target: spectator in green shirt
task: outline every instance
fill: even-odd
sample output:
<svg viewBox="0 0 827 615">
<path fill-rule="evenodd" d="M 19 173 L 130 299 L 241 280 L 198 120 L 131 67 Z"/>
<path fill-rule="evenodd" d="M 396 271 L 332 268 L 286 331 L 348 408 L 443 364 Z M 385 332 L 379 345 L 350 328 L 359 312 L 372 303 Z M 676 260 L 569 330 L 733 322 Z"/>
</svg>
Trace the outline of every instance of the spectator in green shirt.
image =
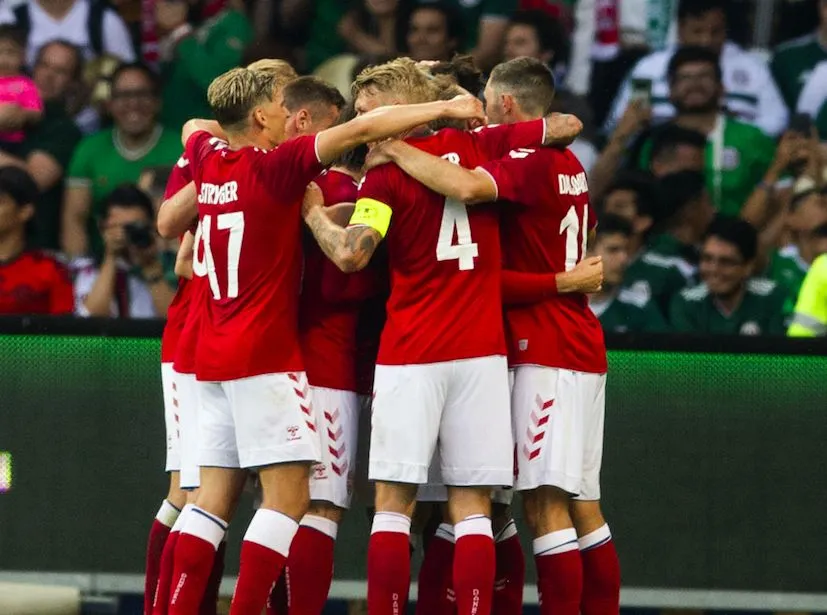
<svg viewBox="0 0 827 615">
<path fill-rule="evenodd" d="M 713 218 L 714 214 L 702 174 L 694 171 L 682 171 L 660 178 L 657 188 L 657 214 L 652 236 L 645 250 L 630 266 L 624 278 L 624 286 L 652 299 L 665 315 L 673 297 L 687 285 L 695 283 L 696 265 L 696 249 Z"/>
<path fill-rule="evenodd" d="M 244 11 L 243 3 L 239 0 L 233 0 L 227 3 L 227 7 L 194 29 L 187 21 L 189 5 L 185 0 L 159 0 L 155 6 L 159 32 L 162 36 L 159 46 L 163 81 L 161 119 L 162 124 L 177 133 L 186 121 L 194 117 L 212 117 L 206 96 L 207 90 L 213 79 L 230 69 L 239 65 L 246 47 L 253 40 L 253 29 Z"/>
<path fill-rule="evenodd" d="M 827 252 L 827 201 L 824 196 L 813 190 L 794 196 L 787 221 L 791 242 L 772 253 L 767 275 L 788 293 L 784 311 L 791 313 L 795 305 L 801 285 L 813 261 L 820 255 Z"/>
<path fill-rule="evenodd" d="M 721 110 L 723 92 L 722 75 L 717 55 L 708 49 L 700 47 L 683 47 L 676 51 L 669 63 L 668 72 L 671 101 L 676 110 L 676 115 L 672 122 L 678 126 L 706 135 L 707 141 L 704 153 L 704 169 L 710 196 L 715 207 L 719 212 L 729 215 L 738 215 L 755 188 L 761 181 L 775 155 L 775 142 L 757 127 L 732 118 Z M 650 145 L 643 143 L 641 150 L 640 168 L 647 168 L 650 160 Z"/>
<path fill-rule="evenodd" d="M 803 88 L 816 65 L 823 61 L 827 61 L 827 0 L 819 0 L 819 24 L 815 31 L 807 35 L 786 42 L 778 46 L 774 51 L 771 63 L 771 71 L 787 106 L 791 109 L 796 109 L 799 97 Z"/>
<path fill-rule="evenodd" d="M 75 151 L 69 166 L 64 202 L 61 241 L 63 250 L 71 259 L 88 255 L 101 256 L 103 247 L 98 226 L 101 205 L 110 191 L 120 184 L 137 182 L 144 167 L 173 166 L 181 154 L 180 133 L 163 128 L 158 122 L 160 103 L 158 82 L 153 72 L 144 65 L 136 63 L 121 66 L 113 73 L 111 99 L 108 104 L 114 126 L 84 138 Z"/>
<path fill-rule="evenodd" d="M 616 215 L 606 214 L 601 217 L 596 232 L 596 237 L 592 252 L 592 256 L 601 256 L 603 265 L 603 283 L 601 292 L 589 295 L 589 303 L 592 310 L 598 317 L 605 332 L 658 332 L 666 330 L 666 322 L 658 309 L 646 294 L 630 289 L 622 289 L 621 285 L 629 262 L 629 249 L 633 234 L 632 225 L 625 219 Z"/>
<path fill-rule="evenodd" d="M 633 171 L 621 173 L 612 185 L 607 190 L 600 207 L 601 213 L 618 216 L 624 219 L 630 224 L 631 234 L 628 239 L 628 251 L 630 260 L 636 259 L 644 248 L 645 240 L 654 223 L 654 185 L 651 177 L 647 174 Z M 602 216 L 599 217 L 602 225 Z"/>
<path fill-rule="evenodd" d="M 684 290 L 672 300 L 670 312 L 671 325 L 676 331 L 713 334 L 766 335 L 782 335 L 786 332 L 784 308 L 785 293 L 774 281 L 752 277 L 758 248 L 758 237 L 755 228 L 747 222 L 738 218 L 721 216 L 711 225 L 703 243 L 700 261 L 701 284 Z"/>
</svg>

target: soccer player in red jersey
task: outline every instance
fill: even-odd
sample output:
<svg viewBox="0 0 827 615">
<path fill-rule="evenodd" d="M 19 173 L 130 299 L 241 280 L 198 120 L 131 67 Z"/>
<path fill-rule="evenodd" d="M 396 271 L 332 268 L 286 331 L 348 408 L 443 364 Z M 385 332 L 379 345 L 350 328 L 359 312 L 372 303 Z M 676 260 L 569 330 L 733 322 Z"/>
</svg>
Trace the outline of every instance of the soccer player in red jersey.
<svg viewBox="0 0 827 615">
<path fill-rule="evenodd" d="M 236 68 L 215 79 L 207 92 L 212 111 L 228 139 L 225 145 L 210 133 L 215 124 L 197 119 L 186 123 L 182 134 L 187 158 L 193 166 L 204 257 L 193 260 L 194 271 L 207 274 L 208 296 L 196 353 L 196 374 L 199 381 L 199 417 L 201 489 L 177 543 L 169 612 L 175 615 L 193 614 L 198 608 L 218 545 L 223 538 L 249 468 L 257 468 L 264 498 L 245 535 L 238 581 L 231 607 L 231 615 L 258 615 L 283 568 L 288 551 L 309 502 L 309 466 L 319 459 L 319 442 L 297 337 L 298 294 L 301 277 L 301 200 L 306 186 L 331 160 L 362 143 L 382 139 L 440 117 L 481 117 L 480 103 L 467 97 L 452 101 L 383 109 L 309 137 L 299 137 L 283 143 L 286 115 L 281 91 L 274 95 L 272 82 L 248 69 Z"/>
<path fill-rule="evenodd" d="M 362 182 L 356 207 L 347 230 L 334 225 L 324 213 L 318 189 L 308 188 L 305 219 L 324 252 L 345 272 L 363 269 L 386 234 L 391 286 L 387 320 L 381 339 L 374 389 L 369 477 L 376 482 L 376 507 L 368 553 L 368 607 L 373 615 L 393 614 L 406 607 L 410 572 L 409 536 L 418 485 L 426 482 L 433 453 L 439 443 L 442 475 L 449 488 L 449 509 L 457 536 L 453 582 L 459 615 L 490 614 L 494 577 L 494 548 L 490 518 L 490 487 L 512 484 L 513 458 L 508 408 L 508 383 L 500 295 L 500 256 L 497 211 L 480 207 L 470 214 L 463 204 L 437 195 L 404 175 L 397 166 L 387 165 L 369 171 Z M 549 124 L 542 119 L 534 122 L 467 132 L 448 129 L 429 137 L 410 140 L 411 144 L 461 165 L 473 167 L 514 147 L 543 144 Z M 407 58 L 364 70 L 354 82 L 355 108 L 362 113 L 378 105 L 427 99 L 434 95 L 430 80 Z"/>
<path fill-rule="evenodd" d="M 617 614 L 619 607 L 620 572 L 611 534 L 599 507 L 599 476 L 602 454 L 606 360 L 602 330 L 583 293 L 573 293 L 519 306 L 510 306 L 506 311 L 510 363 L 514 369 L 512 404 L 517 463 L 516 489 L 523 492 L 527 520 L 533 532 L 542 613 L 597 615 Z M 520 148 L 471 172 L 402 144 L 386 146 L 383 151 L 411 175 L 441 194 L 470 203 L 486 203 L 499 199 L 513 204 L 504 211 L 502 233 L 505 268 L 531 273 L 572 271 L 585 256 L 588 237 L 596 222 L 589 201 L 585 171 L 570 151 Z M 519 58 L 495 67 L 486 89 L 487 111 L 492 121 L 515 122 L 542 116 L 554 96 L 554 81 L 549 69 L 535 60 Z"/>
<path fill-rule="evenodd" d="M 34 214 L 34 203 L 38 194 L 37 184 L 25 170 L 8 166 L 0 169 L 0 314 L 39 314 L 48 315 L 71 314 L 75 308 L 72 284 L 67 268 L 55 258 L 43 251 L 26 248 L 26 227 Z"/>
</svg>

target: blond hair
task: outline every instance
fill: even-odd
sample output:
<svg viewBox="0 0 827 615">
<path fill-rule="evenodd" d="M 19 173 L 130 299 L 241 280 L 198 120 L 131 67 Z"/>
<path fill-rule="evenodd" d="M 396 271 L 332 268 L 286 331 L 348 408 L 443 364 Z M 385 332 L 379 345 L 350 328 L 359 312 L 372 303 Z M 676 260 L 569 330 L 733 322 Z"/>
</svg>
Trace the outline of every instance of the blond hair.
<svg viewBox="0 0 827 615">
<path fill-rule="evenodd" d="M 258 73 L 265 79 L 269 80 L 273 91 L 280 90 L 299 76 L 293 67 L 286 61 L 278 59 L 274 59 L 264 58 L 247 65 L 246 69 Z"/>
<path fill-rule="evenodd" d="M 363 90 L 374 89 L 379 92 L 396 96 L 401 102 L 409 104 L 428 102 L 433 101 L 437 95 L 437 91 L 432 82 L 432 77 L 418 68 L 416 64 L 412 59 L 404 57 L 379 65 L 367 67 L 355 79 L 352 86 L 352 95 L 354 100 Z"/>
<path fill-rule="evenodd" d="M 234 68 L 214 79 L 208 88 L 207 95 L 208 102 L 216 119 L 225 130 L 237 132 L 247 127 L 250 114 L 256 106 L 272 100 L 273 92 L 271 81 L 254 71 L 244 68 Z"/>
</svg>

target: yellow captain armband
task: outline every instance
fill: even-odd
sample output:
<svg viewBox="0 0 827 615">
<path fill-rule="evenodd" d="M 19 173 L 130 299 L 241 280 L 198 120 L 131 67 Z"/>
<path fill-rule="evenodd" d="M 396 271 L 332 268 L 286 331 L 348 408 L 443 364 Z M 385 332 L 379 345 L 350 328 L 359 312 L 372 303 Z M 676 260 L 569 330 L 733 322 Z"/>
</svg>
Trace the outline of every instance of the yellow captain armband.
<svg viewBox="0 0 827 615">
<path fill-rule="evenodd" d="M 371 227 L 379 233 L 382 238 L 384 238 L 388 230 L 392 214 L 392 209 L 387 205 L 374 199 L 368 198 L 359 198 L 356 203 L 354 211 L 349 222 L 349 226 L 356 225 L 363 225 Z"/>
</svg>

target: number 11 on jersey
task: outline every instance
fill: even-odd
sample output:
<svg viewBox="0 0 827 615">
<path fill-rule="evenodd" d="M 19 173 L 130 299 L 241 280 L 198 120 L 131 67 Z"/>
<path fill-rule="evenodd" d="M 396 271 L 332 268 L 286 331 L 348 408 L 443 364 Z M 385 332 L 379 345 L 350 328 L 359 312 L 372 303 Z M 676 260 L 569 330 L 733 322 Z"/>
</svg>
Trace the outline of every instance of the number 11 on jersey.
<svg viewBox="0 0 827 615">
<path fill-rule="evenodd" d="M 585 256 L 587 248 L 588 224 L 588 206 L 584 207 L 582 223 L 578 217 L 575 206 L 571 206 L 562 220 L 560 226 L 560 234 L 566 233 L 565 264 L 565 271 L 569 271 L 573 269 L 578 262 Z"/>
<path fill-rule="evenodd" d="M 458 260 L 458 268 L 462 271 L 473 270 L 475 265 L 474 259 L 478 256 L 478 244 L 472 241 L 470 223 L 466 205 L 454 199 L 446 198 L 444 205 L 443 214 L 436 249 L 437 261 Z M 456 243 L 453 242 L 456 229 Z"/>
</svg>

